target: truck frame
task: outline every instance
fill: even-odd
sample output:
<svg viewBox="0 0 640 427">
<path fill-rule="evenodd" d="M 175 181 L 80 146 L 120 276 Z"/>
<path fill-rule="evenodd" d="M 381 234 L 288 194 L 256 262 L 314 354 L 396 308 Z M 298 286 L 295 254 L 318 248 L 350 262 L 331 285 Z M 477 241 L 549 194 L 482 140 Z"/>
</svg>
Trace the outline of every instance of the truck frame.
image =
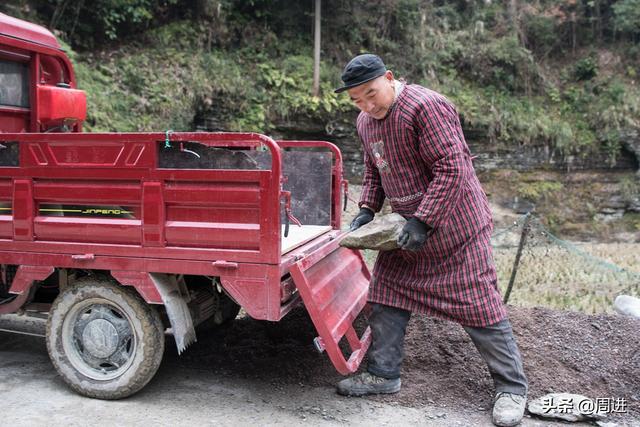
<svg viewBox="0 0 640 427">
<path fill-rule="evenodd" d="M 210 328 L 232 321 L 241 308 L 255 320 L 279 321 L 295 306 L 304 304 L 319 334 L 314 343 L 318 350 L 326 351 L 337 370 L 344 375 L 356 371 L 372 339 L 368 326 L 359 335 L 353 324 L 365 307 L 370 276 L 360 252 L 338 246 L 345 232 L 340 230 L 342 198 L 346 191 L 340 149 L 325 141 L 277 141 L 256 133 L 83 133 L 82 124 L 86 117 L 86 96 L 77 86 L 72 66 L 53 35 L 42 27 L 0 14 L 0 330 L 38 334 L 44 321 L 48 352 L 61 377 L 78 393 L 94 398 L 119 399 L 141 390 L 153 376 L 161 363 L 166 331 L 173 334 L 179 354 Z"/>
</svg>

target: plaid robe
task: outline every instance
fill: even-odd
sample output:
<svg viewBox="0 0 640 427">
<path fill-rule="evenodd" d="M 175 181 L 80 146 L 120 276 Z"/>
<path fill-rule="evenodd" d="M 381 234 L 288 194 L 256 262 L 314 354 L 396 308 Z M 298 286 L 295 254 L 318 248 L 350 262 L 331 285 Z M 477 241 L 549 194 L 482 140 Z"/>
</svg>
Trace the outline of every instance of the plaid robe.
<svg viewBox="0 0 640 427">
<path fill-rule="evenodd" d="M 393 211 L 408 217 L 414 216 L 434 228 L 423 247 L 415 252 L 398 249 L 379 253 L 373 270 L 369 293 L 369 301 L 384 304 L 449 320 L 470 326 L 487 326 L 506 318 L 506 311 L 500 297 L 490 241 L 493 226 L 491 213 L 487 198 L 476 176 L 455 107 L 442 95 L 417 85 L 405 85 L 385 118 L 378 121 L 362 111 L 358 117 L 357 128 L 364 149 L 365 171 L 360 205 L 365 204 L 377 212 L 381 209 L 385 198 L 389 201 Z"/>
</svg>

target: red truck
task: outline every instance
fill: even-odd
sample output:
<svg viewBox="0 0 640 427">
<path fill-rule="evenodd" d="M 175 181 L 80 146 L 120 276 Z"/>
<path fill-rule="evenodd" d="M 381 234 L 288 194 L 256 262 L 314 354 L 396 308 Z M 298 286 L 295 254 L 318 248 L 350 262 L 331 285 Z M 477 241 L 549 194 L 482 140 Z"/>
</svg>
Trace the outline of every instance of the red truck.
<svg viewBox="0 0 640 427">
<path fill-rule="evenodd" d="M 209 328 L 234 320 L 241 307 L 254 319 L 278 321 L 297 305 L 304 304 L 317 330 L 316 349 L 326 351 L 337 370 L 344 375 L 357 369 L 370 343 L 370 328 L 358 334 L 352 323 L 365 307 L 370 274 L 359 252 L 339 247 L 342 194 L 346 191 L 340 151 L 331 143 L 318 141 L 277 141 L 256 133 L 82 133 L 82 124 L 86 115 L 86 94 L 77 88 L 73 67 L 54 36 L 42 27 L 0 13 L 0 330 L 46 335 L 48 353 L 59 374 L 77 393 L 94 398 L 119 399 L 141 390 L 155 374 L 162 359 L 166 332 L 172 332 L 179 354 Z"/>
</svg>

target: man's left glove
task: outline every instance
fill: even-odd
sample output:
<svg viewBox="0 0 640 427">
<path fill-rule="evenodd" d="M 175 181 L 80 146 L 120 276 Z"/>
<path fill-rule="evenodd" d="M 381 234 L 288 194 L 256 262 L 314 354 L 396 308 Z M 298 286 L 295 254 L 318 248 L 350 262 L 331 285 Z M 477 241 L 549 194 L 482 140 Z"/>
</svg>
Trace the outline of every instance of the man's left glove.
<svg viewBox="0 0 640 427">
<path fill-rule="evenodd" d="M 375 214 L 372 210 L 368 208 L 362 207 L 357 216 L 353 220 L 350 225 L 350 231 L 354 231 L 366 224 L 370 222 L 374 219 Z"/>
<path fill-rule="evenodd" d="M 401 249 L 416 251 L 420 249 L 424 244 L 427 238 L 428 233 L 432 228 L 427 224 L 422 222 L 413 216 L 407 222 L 403 228 L 401 233 L 397 241 Z"/>
</svg>

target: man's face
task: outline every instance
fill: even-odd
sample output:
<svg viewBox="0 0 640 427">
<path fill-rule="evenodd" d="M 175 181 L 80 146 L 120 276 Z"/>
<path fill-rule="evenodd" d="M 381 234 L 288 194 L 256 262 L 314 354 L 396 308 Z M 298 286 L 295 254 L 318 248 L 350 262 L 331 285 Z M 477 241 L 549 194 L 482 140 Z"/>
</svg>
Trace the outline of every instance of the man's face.
<svg viewBox="0 0 640 427">
<path fill-rule="evenodd" d="M 384 75 L 363 84 L 347 90 L 351 99 L 360 110 L 379 120 L 385 117 L 394 100 L 395 91 L 394 88 L 394 79 L 391 71 L 387 71 Z"/>
</svg>

